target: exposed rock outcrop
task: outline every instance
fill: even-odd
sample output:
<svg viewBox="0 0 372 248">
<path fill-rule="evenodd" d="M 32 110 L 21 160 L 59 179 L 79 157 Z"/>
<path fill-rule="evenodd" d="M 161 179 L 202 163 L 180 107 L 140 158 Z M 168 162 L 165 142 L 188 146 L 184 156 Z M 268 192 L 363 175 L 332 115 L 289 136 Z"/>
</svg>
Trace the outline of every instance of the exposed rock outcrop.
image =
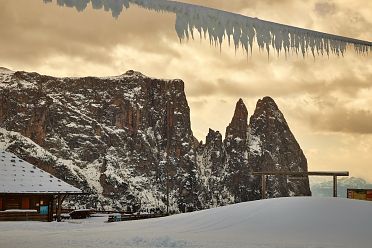
<svg viewBox="0 0 372 248">
<path fill-rule="evenodd" d="M 258 171 L 307 171 L 307 161 L 302 150 L 297 142 L 288 125 L 283 115 L 272 98 L 268 97 L 264 97 L 263 99 L 258 101 L 256 107 L 254 114 L 250 118 L 249 130 L 250 144 L 249 160 L 250 164 L 255 165 Z M 287 177 L 279 177 L 269 176 L 267 185 L 268 197 L 298 196 L 305 195 L 311 195 L 308 178 L 300 180 L 288 180 Z"/>
<path fill-rule="evenodd" d="M 225 139 L 219 132 L 210 129 L 204 144 L 196 142 L 191 129 L 190 112 L 184 90 L 184 83 L 180 80 L 160 80 L 147 77 L 138 72 L 130 71 L 120 76 L 114 77 L 56 78 L 35 73 L 17 72 L 0 69 L 0 149 L 6 149 L 62 179 L 92 194 L 82 199 L 76 199 L 70 203 L 80 205 L 86 202 L 86 207 L 128 209 L 128 211 L 147 210 L 160 210 L 165 211 L 169 196 L 170 211 L 188 211 L 256 199 L 260 197 L 260 179 L 252 175 L 251 171 L 270 170 L 287 170 L 296 171 L 307 170 L 306 158 L 292 134 L 283 116 L 272 99 L 268 98 L 259 101 L 248 126 L 248 111 L 241 98 L 237 103 L 233 117 L 226 131 Z M 268 193 L 270 197 L 310 194 L 307 180 L 299 182 L 273 178 L 269 180 Z"/>
<path fill-rule="evenodd" d="M 180 80 L 162 80 L 152 79 L 132 70 L 127 73 L 117 77 L 105 78 L 88 77 L 84 78 L 56 78 L 23 72 L 8 73 L 1 82 L 0 95 L 0 126 L 7 131 L 14 131 L 27 138 L 41 151 L 51 157 L 50 162 L 36 161 L 40 154 L 24 147 L 28 144 L 9 145 L 5 147 L 28 159 L 47 170 L 57 174 L 57 167 L 76 176 L 63 179 L 80 187 L 98 197 L 98 205 L 121 208 L 165 208 L 166 184 L 169 190 L 171 211 L 200 208 L 196 195 L 198 189 L 196 175 L 196 166 L 193 146 L 194 140 L 190 125 L 190 112 L 184 91 L 184 83 Z M 17 139 L 10 141 L 3 135 L 3 143 L 11 143 Z"/>
<path fill-rule="evenodd" d="M 216 137 L 216 132 L 210 130 L 206 139 L 207 141 L 205 145 L 199 147 L 197 151 L 198 157 L 198 164 L 208 165 L 201 168 L 205 169 L 201 173 L 201 178 L 205 177 L 204 181 L 204 185 L 212 191 L 209 204 L 213 206 L 229 203 L 260 199 L 261 195 L 261 177 L 252 175 L 252 172 L 269 171 L 307 171 L 307 161 L 301 149 L 290 130 L 283 115 L 278 108 L 275 102 L 268 96 L 258 101 L 254 114 L 250 117 L 250 122 L 248 125 L 248 112 L 246 107 L 241 99 L 237 102 L 234 114 L 231 122 L 226 130 L 226 138 L 221 142 L 221 136 Z M 267 197 L 274 197 L 311 195 L 308 178 L 294 181 L 288 180 L 287 177 L 279 177 L 269 176 L 267 186 Z M 213 173 L 213 165 L 218 165 L 219 169 L 215 177 L 208 176 Z M 219 154 L 218 158 L 214 154 Z"/>
</svg>

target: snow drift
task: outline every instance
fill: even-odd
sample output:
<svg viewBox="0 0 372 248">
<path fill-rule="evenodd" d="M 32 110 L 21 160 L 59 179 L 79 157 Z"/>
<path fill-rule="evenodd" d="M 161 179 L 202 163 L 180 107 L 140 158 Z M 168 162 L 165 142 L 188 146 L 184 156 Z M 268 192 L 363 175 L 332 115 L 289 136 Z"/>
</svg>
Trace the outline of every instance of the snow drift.
<svg viewBox="0 0 372 248">
<path fill-rule="evenodd" d="M 251 247 L 284 247 L 288 248 L 295 247 L 342 247 L 365 248 L 370 247 L 372 240 L 372 204 L 368 202 L 345 199 L 331 198 L 313 198 L 300 197 L 296 198 L 283 198 L 249 202 L 202 211 L 149 220 L 105 224 L 90 220 L 72 225 L 71 223 L 32 223 L 28 222 L 18 223 L 0 223 L 0 233 L 1 247 L 26 247 L 30 248 L 37 247 L 150 247 Z"/>
</svg>

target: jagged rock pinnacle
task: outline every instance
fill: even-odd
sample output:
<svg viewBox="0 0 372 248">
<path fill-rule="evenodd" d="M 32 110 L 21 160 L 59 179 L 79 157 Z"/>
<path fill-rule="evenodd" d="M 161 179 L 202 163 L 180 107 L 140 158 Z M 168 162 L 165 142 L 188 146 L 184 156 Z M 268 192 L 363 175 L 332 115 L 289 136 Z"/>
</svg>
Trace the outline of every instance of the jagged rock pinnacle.
<svg viewBox="0 0 372 248">
<path fill-rule="evenodd" d="M 230 136 L 237 137 L 244 139 L 246 138 L 246 133 L 248 126 L 248 120 L 247 122 L 248 115 L 248 111 L 242 99 L 238 99 L 240 100 L 236 103 L 236 105 L 233 117 L 231 122 L 227 128 L 226 131 L 226 137 Z"/>
<path fill-rule="evenodd" d="M 267 96 L 262 99 L 259 99 L 257 103 L 255 112 L 258 111 L 262 110 L 260 109 L 274 111 L 279 111 L 279 109 L 277 105 L 273 99 L 271 97 Z"/>
<path fill-rule="evenodd" d="M 300 147 L 290 129 L 283 115 L 274 100 L 269 97 L 265 97 L 258 101 L 254 113 L 250 118 L 249 131 L 249 144 L 250 142 L 249 162 L 256 167 L 255 170 L 262 171 L 307 171 L 307 161 Z M 288 181 L 282 178 L 271 178 L 267 185 L 267 194 L 271 197 L 302 195 L 311 195 L 308 179 L 296 182 Z"/>
<path fill-rule="evenodd" d="M 219 131 L 214 131 L 214 130 L 209 128 L 209 131 L 207 136 L 206 137 L 206 145 L 208 145 L 212 143 L 213 142 L 218 142 L 220 145 L 222 142 L 222 136 Z"/>
</svg>

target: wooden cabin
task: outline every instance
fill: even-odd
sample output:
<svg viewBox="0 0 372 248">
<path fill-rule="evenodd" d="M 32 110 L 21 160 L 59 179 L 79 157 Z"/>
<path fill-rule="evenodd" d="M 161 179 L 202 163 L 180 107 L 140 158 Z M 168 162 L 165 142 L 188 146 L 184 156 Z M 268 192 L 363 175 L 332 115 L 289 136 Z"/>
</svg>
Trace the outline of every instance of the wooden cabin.
<svg viewBox="0 0 372 248">
<path fill-rule="evenodd" d="M 27 220 L 52 221 L 54 212 L 56 209 L 57 218 L 60 219 L 61 209 L 61 205 L 66 196 L 76 194 L 82 194 L 81 190 L 63 181 L 10 153 L 5 151 L 0 151 L 0 221 Z"/>
<path fill-rule="evenodd" d="M 372 189 L 347 189 L 347 198 L 352 199 L 361 200 L 372 201 Z"/>
</svg>

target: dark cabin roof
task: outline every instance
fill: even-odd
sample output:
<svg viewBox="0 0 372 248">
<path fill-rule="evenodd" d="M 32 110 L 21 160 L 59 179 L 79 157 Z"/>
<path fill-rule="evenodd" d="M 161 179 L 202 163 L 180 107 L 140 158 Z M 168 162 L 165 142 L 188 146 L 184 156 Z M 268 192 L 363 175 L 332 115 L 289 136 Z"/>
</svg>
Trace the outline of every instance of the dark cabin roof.
<svg viewBox="0 0 372 248">
<path fill-rule="evenodd" d="M 46 172 L 8 152 L 0 150 L 0 193 L 25 193 L 32 194 L 36 193 L 47 194 L 79 194 L 83 192 L 81 190 L 61 180 Z"/>
</svg>

